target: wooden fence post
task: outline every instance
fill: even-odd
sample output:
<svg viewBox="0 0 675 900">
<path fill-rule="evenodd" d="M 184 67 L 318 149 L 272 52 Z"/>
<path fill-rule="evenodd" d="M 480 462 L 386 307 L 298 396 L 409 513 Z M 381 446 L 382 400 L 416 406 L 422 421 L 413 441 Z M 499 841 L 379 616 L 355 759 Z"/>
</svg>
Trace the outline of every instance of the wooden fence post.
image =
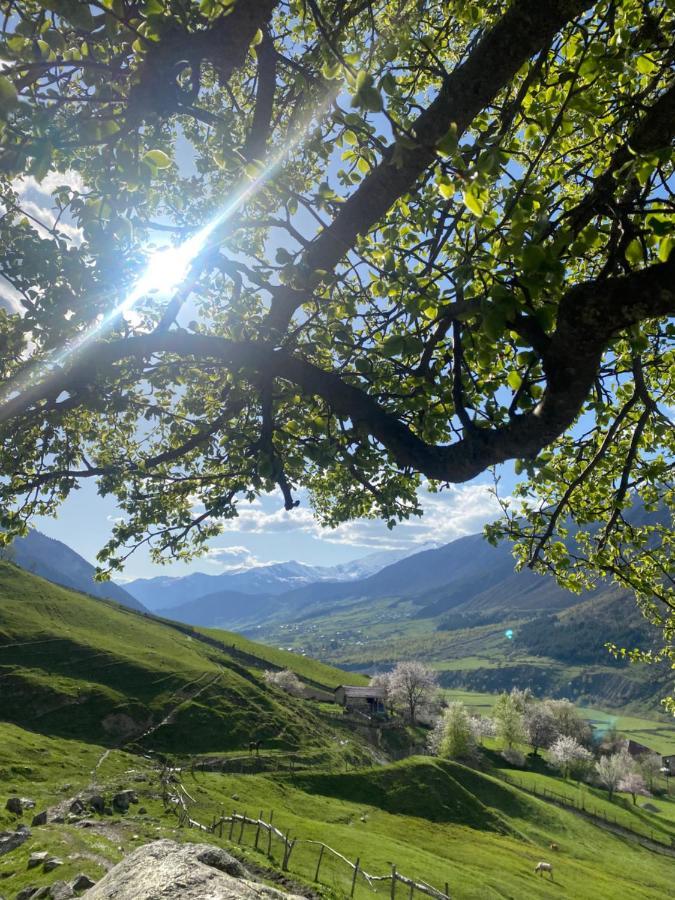
<svg viewBox="0 0 675 900">
<path fill-rule="evenodd" d="M 318 883 L 319 881 L 319 873 L 322 860 L 324 852 L 324 846 L 322 843 L 320 847 L 319 857 L 317 863 L 315 874 L 314 881 Z"/>
<path fill-rule="evenodd" d="M 242 844 L 243 835 L 246 822 L 246 816 L 247 814 L 245 809 L 243 816 L 242 815 L 241 826 L 239 836 L 238 843 Z"/>
<path fill-rule="evenodd" d="M 230 841 L 232 841 L 233 833 L 234 826 L 235 822 L 236 811 L 233 810 L 231 819 L 230 824 L 228 839 Z"/>
<path fill-rule="evenodd" d="M 282 870 L 285 871 L 287 870 L 287 862 L 289 854 L 289 836 L 287 832 L 284 838 L 284 851 L 282 863 Z"/>
<path fill-rule="evenodd" d="M 269 858 L 271 854 L 273 832 L 273 811 L 270 811 L 268 837 L 267 854 Z"/>
<path fill-rule="evenodd" d="M 256 832 L 254 846 L 255 850 L 258 850 L 258 845 L 262 818 L 263 814 L 263 810 L 261 810 L 259 816 Z"/>
<path fill-rule="evenodd" d="M 397 875 L 396 866 L 394 863 L 392 866 L 392 879 L 391 890 L 390 897 L 391 895 L 391 900 L 395 900 L 396 888 L 396 883 Z"/>
<path fill-rule="evenodd" d="M 409 900 L 413 900 L 414 888 L 414 883 L 411 879 L 410 885 L 409 896 Z"/>
<path fill-rule="evenodd" d="M 446 880 L 445 885 L 445 894 L 448 899 L 449 897 L 449 884 Z"/>
<path fill-rule="evenodd" d="M 360 863 L 360 859 L 361 858 L 357 857 L 354 868 L 351 886 L 351 891 L 350 896 L 353 898 L 355 890 L 357 877 L 358 875 Z"/>
</svg>

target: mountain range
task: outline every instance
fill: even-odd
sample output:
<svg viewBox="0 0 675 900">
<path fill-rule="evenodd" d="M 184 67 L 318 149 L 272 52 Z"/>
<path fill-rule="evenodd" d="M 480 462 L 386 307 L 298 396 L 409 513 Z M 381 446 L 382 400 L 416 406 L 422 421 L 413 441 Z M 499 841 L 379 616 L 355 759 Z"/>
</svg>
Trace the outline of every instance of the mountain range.
<svg viewBox="0 0 675 900">
<path fill-rule="evenodd" d="M 14 562 L 22 568 L 55 583 L 90 595 L 97 598 L 114 600 L 122 605 L 142 612 L 145 608 L 131 593 L 112 581 L 100 582 L 95 580 L 95 567 L 66 544 L 58 540 L 49 537 L 33 529 L 24 537 L 16 538 L 11 547 L 10 554 Z"/>
</svg>

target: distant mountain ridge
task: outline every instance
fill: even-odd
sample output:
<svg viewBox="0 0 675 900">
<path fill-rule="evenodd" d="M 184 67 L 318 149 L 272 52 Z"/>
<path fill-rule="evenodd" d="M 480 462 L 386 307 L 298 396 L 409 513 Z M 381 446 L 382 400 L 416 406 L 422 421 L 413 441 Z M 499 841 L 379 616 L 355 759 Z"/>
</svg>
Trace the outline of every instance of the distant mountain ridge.
<svg viewBox="0 0 675 900">
<path fill-rule="evenodd" d="M 144 612 L 144 606 L 126 590 L 113 582 L 99 582 L 94 579 L 95 567 L 63 542 L 49 537 L 36 530 L 31 530 L 26 536 L 15 539 L 11 547 L 14 562 L 19 566 L 52 582 L 90 595 L 102 599 L 111 599 L 126 607 Z"/>
<path fill-rule="evenodd" d="M 164 615 L 171 609 L 218 594 L 240 594 L 276 596 L 320 582 L 343 582 L 358 581 L 401 559 L 415 554 L 418 550 L 409 548 L 404 550 L 380 551 L 356 560 L 330 567 L 312 566 L 296 561 L 292 561 L 232 569 L 218 574 L 196 573 L 178 577 L 162 576 L 149 579 L 137 579 L 126 584 L 125 589 L 150 610 L 161 610 Z"/>
</svg>

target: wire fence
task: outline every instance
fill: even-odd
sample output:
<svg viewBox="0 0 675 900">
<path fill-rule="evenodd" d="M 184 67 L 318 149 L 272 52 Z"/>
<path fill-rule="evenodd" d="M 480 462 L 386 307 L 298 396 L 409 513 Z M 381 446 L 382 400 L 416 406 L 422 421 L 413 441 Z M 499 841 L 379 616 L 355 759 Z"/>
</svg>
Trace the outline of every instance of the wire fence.
<svg viewBox="0 0 675 900">
<path fill-rule="evenodd" d="M 606 810 L 593 805 L 592 802 L 582 796 L 577 798 L 564 795 L 543 786 L 537 787 L 536 781 L 530 785 L 525 784 L 522 779 L 510 776 L 502 771 L 499 777 L 522 790 L 530 794 L 579 812 L 600 824 L 604 823 L 631 833 L 637 837 L 650 840 L 653 844 L 658 844 L 667 849 L 675 850 L 675 836 L 670 836 L 670 844 L 665 836 L 656 832 L 648 826 L 638 827 L 627 823 L 616 815 L 608 814 Z"/>
<path fill-rule="evenodd" d="M 165 807 L 177 816 L 179 827 L 193 828 L 255 851 L 261 852 L 284 872 L 294 873 L 353 898 L 361 894 L 387 896 L 392 900 L 413 900 L 415 894 L 422 894 L 437 900 L 450 900 L 450 890 L 447 881 L 443 891 L 418 878 L 412 878 L 400 872 L 396 864 L 392 864 L 389 873 L 374 874 L 367 871 L 364 861 L 359 857 L 352 859 L 321 841 L 297 836 L 278 827 L 272 809 L 267 820 L 263 818 L 264 810 L 256 817 L 234 810 L 229 814 L 214 815 L 210 822 L 200 822 L 192 811 L 198 802 L 189 793 L 174 770 L 166 768 L 161 775 Z"/>
</svg>

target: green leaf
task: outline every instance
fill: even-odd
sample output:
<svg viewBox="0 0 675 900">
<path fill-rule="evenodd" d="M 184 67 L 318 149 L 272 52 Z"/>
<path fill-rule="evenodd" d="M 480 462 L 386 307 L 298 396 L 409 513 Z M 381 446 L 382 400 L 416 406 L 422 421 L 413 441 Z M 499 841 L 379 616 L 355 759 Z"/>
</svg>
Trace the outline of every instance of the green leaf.
<svg viewBox="0 0 675 900">
<path fill-rule="evenodd" d="M 675 246 L 675 236 L 669 235 L 661 240 L 658 251 L 658 257 L 661 262 L 667 262 Z"/>
<path fill-rule="evenodd" d="M 513 370 L 507 375 L 507 382 L 510 387 L 515 391 L 519 389 L 522 383 L 522 379 L 520 375 L 517 371 Z"/>
<path fill-rule="evenodd" d="M 485 208 L 485 199 L 483 195 L 479 195 L 474 191 L 469 189 L 463 193 L 463 201 L 466 207 L 476 216 L 482 216 Z"/>
<path fill-rule="evenodd" d="M 171 160 L 165 152 L 158 149 L 154 149 L 146 152 L 142 160 L 158 169 L 168 168 L 171 164 Z"/>
<path fill-rule="evenodd" d="M 16 88 L 10 79 L 5 76 L 0 76 L 0 115 L 3 113 L 8 111 L 16 105 L 18 101 L 18 96 Z"/>
<path fill-rule="evenodd" d="M 632 265 L 637 265 L 643 261 L 644 257 L 642 244 L 640 240 L 636 238 L 631 241 L 626 248 L 625 255 L 627 261 Z"/>
</svg>

